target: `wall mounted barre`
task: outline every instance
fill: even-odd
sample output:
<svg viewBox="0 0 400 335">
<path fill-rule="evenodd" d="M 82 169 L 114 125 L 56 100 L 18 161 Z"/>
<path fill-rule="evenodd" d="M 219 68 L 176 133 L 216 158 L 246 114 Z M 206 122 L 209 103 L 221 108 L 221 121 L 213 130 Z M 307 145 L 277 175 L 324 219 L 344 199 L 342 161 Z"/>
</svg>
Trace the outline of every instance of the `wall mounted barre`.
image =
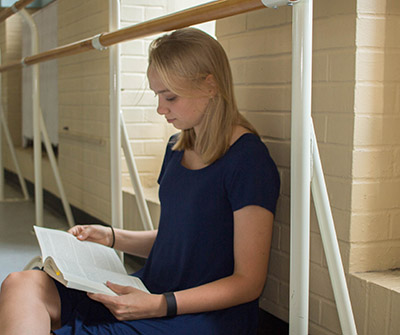
<svg viewBox="0 0 400 335">
<path fill-rule="evenodd" d="M 77 54 L 96 49 L 93 44 L 93 40 L 99 42 L 101 46 L 106 47 L 119 43 L 138 38 L 152 35 L 181 28 L 188 26 L 239 14 L 251 11 L 266 8 L 261 0 L 217 0 L 168 15 L 124 28 L 112 32 L 108 32 L 76 42 L 62 46 L 34 55 L 26 57 L 18 61 L 7 63 L 0 67 L 0 72 L 18 68 L 24 65 L 30 65 L 54 59 Z"/>
<path fill-rule="evenodd" d="M 7 8 L 0 12 L 0 22 L 2 22 L 12 15 L 25 7 L 34 1 L 35 0 L 19 0 L 11 6 Z"/>
</svg>

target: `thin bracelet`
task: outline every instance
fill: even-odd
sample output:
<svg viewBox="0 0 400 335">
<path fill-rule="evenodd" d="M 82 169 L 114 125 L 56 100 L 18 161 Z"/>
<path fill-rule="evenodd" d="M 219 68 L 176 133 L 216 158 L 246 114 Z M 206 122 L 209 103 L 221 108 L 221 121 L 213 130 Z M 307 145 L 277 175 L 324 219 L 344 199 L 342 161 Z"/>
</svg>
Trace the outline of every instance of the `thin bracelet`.
<svg viewBox="0 0 400 335">
<path fill-rule="evenodd" d="M 168 292 L 163 294 L 166 300 L 167 304 L 167 317 L 176 316 L 177 314 L 177 304 L 175 296 L 173 292 Z"/>
<path fill-rule="evenodd" d="M 110 247 L 111 248 L 113 248 L 115 244 L 115 234 L 114 229 L 112 225 L 108 226 L 111 228 L 113 240 L 112 239 L 112 243 Z"/>
</svg>

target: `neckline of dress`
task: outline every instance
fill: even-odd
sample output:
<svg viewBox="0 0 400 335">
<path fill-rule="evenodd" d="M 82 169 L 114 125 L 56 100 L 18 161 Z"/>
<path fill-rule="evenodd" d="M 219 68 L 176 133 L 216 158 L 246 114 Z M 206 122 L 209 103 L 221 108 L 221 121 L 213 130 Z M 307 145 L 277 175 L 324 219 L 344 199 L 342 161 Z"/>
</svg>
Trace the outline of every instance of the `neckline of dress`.
<svg viewBox="0 0 400 335">
<path fill-rule="evenodd" d="M 234 147 L 240 142 L 242 141 L 244 137 L 247 137 L 247 135 L 255 135 L 252 133 L 247 132 L 247 133 L 242 134 L 229 148 L 225 154 L 220 158 L 211 164 L 199 169 L 192 169 L 185 167 L 182 163 L 182 162 L 184 151 L 180 151 L 179 154 L 178 165 L 183 169 L 187 171 L 194 172 L 199 172 L 204 171 L 209 168 L 213 166 L 229 153 L 232 149 Z"/>
</svg>

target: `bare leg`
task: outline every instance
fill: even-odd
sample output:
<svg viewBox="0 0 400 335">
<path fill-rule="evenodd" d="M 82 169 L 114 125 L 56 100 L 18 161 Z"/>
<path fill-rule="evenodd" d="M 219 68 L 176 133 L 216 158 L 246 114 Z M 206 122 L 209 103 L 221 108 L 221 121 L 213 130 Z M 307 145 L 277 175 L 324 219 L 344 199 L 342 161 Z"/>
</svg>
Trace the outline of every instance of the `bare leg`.
<svg viewBox="0 0 400 335">
<path fill-rule="evenodd" d="M 0 294 L 0 316 L 1 334 L 4 335 L 24 334 L 28 333 L 34 335 L 48 335 L 51 329 L 56 329 L 60 327 L 61 304 L 57 289 L 53 281 L 46 273 L 36 270 L 29 270 L 31 271 L 16 272 L 9 275 L 3 282 Z"/>
</svg>

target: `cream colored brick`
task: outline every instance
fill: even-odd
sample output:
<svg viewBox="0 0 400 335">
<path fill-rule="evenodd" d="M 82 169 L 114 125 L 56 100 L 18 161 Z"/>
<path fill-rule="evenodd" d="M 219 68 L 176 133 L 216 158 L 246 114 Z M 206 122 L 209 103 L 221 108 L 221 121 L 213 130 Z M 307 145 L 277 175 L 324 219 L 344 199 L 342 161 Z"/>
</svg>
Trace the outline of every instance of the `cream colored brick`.
<svg viewBox="0 0 400 335">
<path fill-rule="evenodd" d="M 369 17 L 360 17 L 357 21 L 357 35 L 356 42 L 358 47 L 379 47 L 381 48 L 385 46 L 385 38 L 382 37 L 386 35 L 386 19 L 383 17 L 374 16 L 376 17 L 367 16 Z"/>
<path fill-rule="evenodd" d="M 275 162 L 279 167 L 289 167 L 290 165 L 290 145 L 287 141 L 282 142 L 274 141 L 269 141 L 266 143 L 271 155 Z"/>
<path fill-rule="evenodd" d="M 121 21 L 126 21 L 130 23 L 131 24 L 135 22 L 140 22 L 144 21 L 144 7 L 138 6 L 130 6 L 122 5 L 121 12 Z"/>
<path fill-rule="evenodd" d="M 312 61 L 313 61 L 312 68 L 312 78 L 313 82 L 317 82 L 322 81 L 324 82 L 328 81 L 328 77 L 329 71 L 328 63 L 329 53 L 325 52 L 314 51 Z"/>
<path fill-rule="evenodd" d="M 385 62 L 385 56 L 382 50 L 377 49 L 373 51 L 370 49 L 366 50 L 360 51 L 356 54 L 356 79 L 360 81 L 375 81 L 382 82 L 385 78 L 385 70 L 384 66 Z"/>
<path fill-rule="evenodd" d="M 361 150 L 363 149 L 353 151 L 353 176 L 356 178 L 387 178 L 393 176 L 394 165 L 393 158 L 393 153 L 391 149 L 383 150 L 385 149 L 375 150 Z"/>
<path fill-rule="evenodd" d="M 265 136 L 271 138 L 276 138 L 285 140 L 290 138 L 290 116 L 288 113 L 248 112 L 243 112 L 243 114 L 255 127 L 261 136 Z"/>
<path fill-rule="evenodd" d="M 291 82 L 291 57 L 287 56 L 282 56 L 280 55 L 276 57 L 260 58 L 244 60 L 241 60 L 245 67 L 242 75 L 243 81 L 247 84 L 265 84 L 267 81 L 270 85 L 273 84 L 281 83 L 283 84 Z"/>
<path fill-rule="evenodd" d="M 314 233 L 310 233 L 310 260 L 318 265 L 322 266 L 323 262 L 325 256 L 324 255 L 323 247 L 321 237 L 319 234 Z"/>
<path fill-rule="evenodd" d="M 129 138 L 142 139 L 151 139 L 155 138 L 162 139 L 164 136 L 163 131 L 164 127 L 162 125 L 158 124 L 151 124 L 146 123 L 142 124 L 131 124 L 126 126 Z"/>
<path fill-rule="evenodd" d="M 313 112 L 323 112 L 346 113 L 353 113 L 354 107 L 354 85 L 351 83 L 331 83 L 327 84 L 321 83 L 317 83 L 313 85 L 313 89 L 312 108 Z"/>
<path fill-rule="evenodd" d="M 400 243 L 395 241 L 383 241 L 381 242 L 362 243 L 355 245 L 353 245 L 351 249 L 350 262 L 350 271 L 354 272 L 371 271 L 382 271 L 387 269 L 398 268 L 400 264 L 399 260 L 400 258 Z"/>
<path fill-rule="evenodd" d="M 290 224 L 290 201 L 289 197 L 281 195 L 278 199 L 277 206 L 276 214 L 275 217 L 275 221 L 277 221 L 283 224 Z"/>
<path fill-rule="evenodd" d="M 335 333 L 330 331 L 325 328 L 321 327 L 321 326 L 316 324 L 312 322 L 309 325 L 309 334 L 312 335 L 338 335 Z"/>
<path fill-rule="evenodd" d="M 350 179 L 340 178 L 325 176 L 326 184 L 327 184 L 328 194 L 330 201 L 331 206 L 343 210 L 350 210 L 352 194 L 352 189 L 349 183 Z"/>
<path fill-rule="evenodd" d="M 237 34 L 246 31 L 247 23 L 247 18 L 246 14 L 239 14 L 241 15 L 236 15 L 232 17 L 221 19 L 216 22 L 215 31 L 216 29 L 216 35 L 220 37 L 224 36 L 228 36 L 233 34 Z"/>
<path fill-rule="evenodd" d="M 247 26 L 248 30 L 253 30 L 268 27 L 273 27 L 278 25 L 289 24 L 291 23 L 291 8 L 281 7 L 276 10 L 272 10 L 268 8 L 251 12 L 247 14 Z"/>
<path fill-rule="evenodd" d="M 286 111 L 290 111 L 290 88 L 285 86 L 284 87 L 278 86 L 267 87 L 251 86 L 236 86 L 235 89 L 235 93 L 237 98 L 239 110 L 248 110 L 252 111 L 257 110 Z"/>
<path fill-rule="evenodd" d="M 321 325 L 336 334 L 342 334 L 342 332 L 340 324 L 336 305 L 332 303 L 324 301 L 322 301 L 321 304 Z"/>
<path fill-rule="evenodd" d="M 390 237 L 393 239 L 400 239 L 400 213 L 397 209 L 396 211 L 392 211 L 390 215 L 390 227 L 391 225 L 390 233 Z"/>
<path fill-rule="evenodd" d="M 285 253 L 288 254 L 290 253 L 290 227 L 287 225 L 283 224 L 279 227 L 281 227 L 281 231 L 279 245 L 279 249 L 280 251 Z"/>
<path fill-rule="evenodd" d="M 286 254 L 272 250 L 270 255 L 269 268 L 269 273 L 274 276 L 280 279 L 280 280 L 288 282 L 289 280 L 289 256 Z"/>
<path fill-rule="evenodd" d="M 343 15 L 330 17 L 320 20 L 314 21 L 314 25 L 313 29 L 314 35 L 314 48 L 319 49 L 327 49 L 336 48 L 353 47 L 355 44 L 355 33 L 356 29 L 355 18 L 354 14 L 347 15 Z"/>
<path fill-rule="evenodd" d="M 394 144 L 398 143 L 400 135 L 398 131 L 400 124 L 400 118 L 397 116 L 374 116 L 356 116 L 355 120 L 354 129 L 354 145 L 383 145 Z"/>
<path fill-rule="evenodd" d="M 328 76 L 328 80 L 333 81 L 341 81 L 339 82 L 348 81 L 353 82 L 355 77 L 355 59 L 354 50 L 347 50 L 336 52 L 331 52 L 328 57 L 329 71 Z"/>
<path fill-rule="evenodd" d="M 272 240 L 271 244 L 271 248 L 277 250 L 275 251 L 279 251 L 280 236 L 281 234 L 280 232 L 281 228 L 281 224 L 278 223 L 280 222 L 275 221 L 273 227 Z"/>
<path fill-rule="evenodd" d="M 398 292 L 391 292 L 391 298 L 390 296 L 391 303 L 390 310 L 389 323 L 389 327 L 388 334 L 390 335 L 394 335 L 398 333 L 400 328 L 400 317 L 399 319 L 400 311 L 400 293 Z"/>
<path fill-rule="evenodd" d="M 313 293 L 330 300 L 333 300 L 333 292 L 328 270 L 327 268 L 323 268 L 319 265 L 312 263 L 310 265 L 310 292 L 314 292 Z"/>
<path fill-rule="evenodd" d="M 279 281 L 275 278 L 272 276 L 268 276 L 263 292 L 261 296 L 266 299 L 276 304 L 278 303 L 279 297 Z"/>
<path fill-rule="evenodd" d="M 236 58 L 260 56 L 275 54 L 280 54 L 289 53 L 291 50 L 290 35 L 291 37 L 291 29 L 289 25 L 280 28 L 270 29 L 266 32 L 261 30 L 259 31 L 250 32 L 229 38 L 229 58 L 236 59 Z"/>
<path fill-rule="evenodd" d="M 314 3 L 314 18 L 331 17 L 336 17 L 340 15 L 347 14 L 354 14 L 356 9 L 356 4 L 354 1 L 342 0 L 337 0 L 333 2 L 330 0 L 320 0 Z"/>
<path fill-rule="evenodd" d="M 135 89 L 143 87 L 145 87 L 146 78 L 145 74 L 139 73 L 126 73 L 121 75 L 121 86 L 123 86 L 125 90 L 126 89 Z"/>
<path fill-rule="evenodd" d="M 357 331 L 358 334 L 366 334 L 366 325 L 368 318 L 367 314 L 368 306 L 367 289 L 367 285 L 366 281 L 361 279 L 351 274 L 349 276 L 349 283 L 348 288 L 351 301 L 352 309 Z"/>
<path fill-rule="evenodd" d="M 345 146 L 327 145 L 320 145 L 319 149 L 323 170 L 326 175 L 341 177 L 351 177 L 352 162 L 351 148 Z"/>
<path fill-rule="evenodd" d="M 368 322 L 367 335 L 383 334 L 381 335 L 387 334 L 388 326 L 388 320 L 390 304 L 390 292 L 387 290 L 370 282 L 369 287 L 369 295 L 368 318 Z"/>
<path fill-rule="evenodd" d="M 309 296 L 309 321 L 318 324 L 320 324 L 321 307 L 320 309 L 321 298 L 311 293 Z"/>
<path fill-rule="evenodd" d="M 281 188 L 280 190 L 281 194 L 288 196 L 290 195 L 290 170 L 289 170 L 285 168 L 281 168 L 280 171 Z"/>
<path fill-rule="evenodd" d="M 382 181 L 362 182 L 353 184 L 352 198 L 353 208 L 354 211 L 369 210 L 369 211 L 376 210 L 392 209 L 400 207 L 400 181 L 380 180 Z"/>
<path fill-rule="evenodd" d="M 352 214 L 350 230 L 350 240 L 353 242 L 383 241 L 389 239 L 390 231 L 390 217 L 387 212 L 369 213 L 361 212 Z"/>
<path fill-rule="evenodd" d="M 397 89 L 397 85 L 385 83 L 385 86 L 381 83 L 357 83 L 355 90 L 355 103 L 356 111 L 357 115 L 364 114 L 379 114 L 383 113 L 388 114 L 392 114 L 397 112 L 398 108 L 396 101 Z"/>
<path fill-rule="evenodd" d="M 280 282 L 279 291 L 279 305 L 283 307 L 284 310 L 288 310 L 289 308 L 289 291 L 290 291 L 288 282 Z M 283 319 L 286 320 L 286 319 L 287 318 Z"/>
</svg>

